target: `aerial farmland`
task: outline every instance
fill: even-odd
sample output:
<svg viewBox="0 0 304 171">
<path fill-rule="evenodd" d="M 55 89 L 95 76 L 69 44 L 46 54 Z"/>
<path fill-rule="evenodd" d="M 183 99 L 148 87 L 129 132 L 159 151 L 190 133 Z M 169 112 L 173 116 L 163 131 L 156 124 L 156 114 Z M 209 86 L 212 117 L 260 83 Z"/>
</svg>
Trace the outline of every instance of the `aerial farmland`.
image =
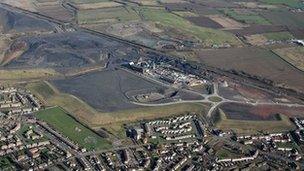
<svg viewBox="0 0 304 171">
<path fill-rule="evenodd" d="M 114 0 L 1 0 L 0 5 L 0 170 L 198 170 L 304 170 L 304 163 L 304 0 Z"/>
</svg>

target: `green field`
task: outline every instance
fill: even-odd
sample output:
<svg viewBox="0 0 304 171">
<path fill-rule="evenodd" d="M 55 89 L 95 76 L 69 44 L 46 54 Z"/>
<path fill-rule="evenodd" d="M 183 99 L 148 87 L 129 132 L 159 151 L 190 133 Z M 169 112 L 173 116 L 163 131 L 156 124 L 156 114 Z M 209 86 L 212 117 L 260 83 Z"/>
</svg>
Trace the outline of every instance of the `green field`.
<svg viewBox="0 0 304 171">
<path fill-rule="evenodd" d="M 37 118 L 42 120 L 46 122 L 66 136 L 71 140 L 75 142 L 81 146 L 86 148 L 87 150 L 91 150 L 106 149 L 111 147 L 110 143 L 106 139 L 102 138 L 94 132 L 81 124 L 65 112 L 65 111 L 58 107 L 53 107 L 55 108 L 51 108 L 38 112 L 36 115 Z"/>
<path fill-rule="evenodd" d="M 222 100 L 223 99 L 217 96 L 212 96 L 207 99 L 213 102 L 221 102 Z"/>
<path fill-rule="evenodd" d="M 78 22 L 81 24 L 92 24 L 97 23 L 116 22 L 124 22 L 134 20 L 140 20 L 139 16 L 136 13 L 131 7 L 114 7 L 112 8 L 103 8 L 91 10 L 82 10 L 78 11 L 77 16 Z"/>
<path fill-rule="evenodd" d="M 3 80 L 12 80 L 31 79 L 35 79 L 48 78 L 52 78 L 60 75 L 61 74 L 52 69 L 11 69 L 7 70 L 1 69 L 0 72 L 0 79 Z"/>
<path fill-rule="evenodd" d="M 177 15 L 181 17 L 199 17 L 199 15 L 195 13 L 188 11 L 172 11 L 172 13 Z"/>
<path fill-rule="evenodd" d="M 299 0 L 262 0 L 260 1 L 267 4 L 276 5 L 285 5 L 292 8 L 304 8 L 304 4 Z"/>
<path fill-rule="evenodd" d="M 264 33 L 263 36 L 265 36 L 268 40 L 279 41 L 283 41 L 290 40 L 294 38 L 293 35 L 288 32 L 274 32 L 272 33 Z"/>
<path fill-rule="evenodd" d="M 298 149 L 298 146 L 293 142 L 287 142 L 285 143 L 279 142 L 274 143 L 276 144 L 278 148 L 289 148 Z"/>
<path fill-rule="evenodd" d="M 219 108 L 219 112 L 216 113 L 216 116 L 214 116 L 214 122 L 216 127 L 225 131 L 229 131 L 232 130 L 240 134 L 252 134 L 256 133 L 260 131 L 269 132 L 284 132 L 289 131 L 295 129 L 295 128 L 294 124 L 290 121 L 288 117 L 284 115 L 280 115 L 280 120 L 274 120 L 276 121 L 271 120 L 267 121 L 267 120 L 254 121 L 250 120 L 239 120 L 229 119 L 227 118 L 225 113 L 220 109 Z"/>
<path fill-rule="evenodd" d="M 148 8 L 140 8 L 139 11 L 140 15 L 144 17 L 142 18 L 145 20 L 154 22 L 159 23 L 164 26 L 177 29 L 189 34 L 195 36 L 200 39 L 203 43 L 204 45 L 209 46 L 215 44 L 219 44 L 228 43 L 232 45 L 238 45 L 241 43 L 230 33 L 224 32 L 224 31 L 207 28 L 202 27 L 194 25 L 190 22 L 187 20 L 183 18 L 168 12 L 167 11 L 162 9 Z"/>
<path fill-rule="evenodd" d="M 222 10 L 222 12 L 229 17 L 230 17 L 240 22 L 248 24 L 257 24 L 266 25 L 271 24 L 268 20 L 257 14 L 253 13 L 239 13 L 233 10 L 229 9 L 226 9 Z"/>
<path fill-rule="evenodd" d="M 225 148 L 222 148 L 216 152 L 216 156 L 220 159 L 235 158 L 241 157 L 241 155 L 239 154 L 237 154 L 230 150 Z"/>
<path fill-rule="evenodd" d="M 29 83 L 27 88 L 32 91 L 32 93 L 36 94 L 39 98 L 41 100 L 45 100 L 49 98 L 50 98 L 56 94 L 56 90 L 51 87 L 48 83 L 49 82 L 42 82 L 35 84 L 36 83 L 31 84 L 30 85 Z"/>
</svg>

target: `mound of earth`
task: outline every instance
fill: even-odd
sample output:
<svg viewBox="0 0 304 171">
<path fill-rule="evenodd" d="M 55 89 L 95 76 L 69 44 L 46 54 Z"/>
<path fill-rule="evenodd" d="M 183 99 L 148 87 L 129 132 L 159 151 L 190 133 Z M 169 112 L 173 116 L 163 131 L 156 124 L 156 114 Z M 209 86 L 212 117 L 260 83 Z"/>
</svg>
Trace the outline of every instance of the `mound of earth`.
<svg viewBox="0 0 304 171">
<path fill-rule="evenodd" d="M 100 111 L 104 111 L 109 112 L 128 109 L 136 108 L 139 106 L 130 102 L 125 93 L 131 91 L 146 89 L 158 89 L 163 88 L 162 86 L 153 82 L 149 81 L 130 73 L 123 70 L 107 70 L 105 71 L 97 72 L 70 78 L 59 80 L 55 80 L 52 82 L 61 92 L 71 94 L 79 98 L 87 103 L 94 108 Z"/>
<path fill-rule="evenodd" d="M 27 49 L 21 56 L 10 61 L 5 67 L 10 68 L 45 68 L 64 69 L 94 66 L 100 64 L 104 64 L 110 57 L 113 63 L 119 61 L 131 59 L 138 56 L 137 50 L 131 47 L 121 43 L 98 37 L 86 33 L 80 32 L 76 32 L 72 33 L 61 33 L 42 36 L 20 38 L 21 40 L 16 41 L 25 41 L 27 45 Z"/>
</svg>

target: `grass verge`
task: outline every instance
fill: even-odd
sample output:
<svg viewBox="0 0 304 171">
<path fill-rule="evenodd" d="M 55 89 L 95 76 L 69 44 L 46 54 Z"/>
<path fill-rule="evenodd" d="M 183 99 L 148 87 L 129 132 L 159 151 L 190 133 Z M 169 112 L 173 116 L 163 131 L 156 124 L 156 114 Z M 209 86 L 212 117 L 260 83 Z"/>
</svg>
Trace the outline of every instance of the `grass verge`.
<svg viewBox="0 0 304 171">
<path fill-rule="evenodd" d="M 54 70 L 52 69 L 17 69 L 13 69 L 11 70 L 0 70 L 0 79 L 7 80 L 13 80 L 28 79 L 32 79 L 45 78 L 59 76 L 60 74 Z"/>
</svg>

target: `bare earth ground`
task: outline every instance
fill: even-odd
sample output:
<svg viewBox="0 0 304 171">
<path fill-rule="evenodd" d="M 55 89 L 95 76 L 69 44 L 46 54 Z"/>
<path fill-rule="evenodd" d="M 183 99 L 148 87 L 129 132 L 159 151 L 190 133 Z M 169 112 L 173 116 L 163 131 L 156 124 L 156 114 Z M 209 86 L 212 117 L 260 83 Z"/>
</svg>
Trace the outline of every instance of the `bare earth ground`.
<svg viewBox="0 0 304 171">
<path fill-rule="evenodd" d="M 256 106 L 233 104 L 226 104 L 221 106 L 215 118 L 215 125 L 219 128 L 223 130 L 232 130 L 242 134 L 255 133 L 260 131 L 269 132 L 276 132 L 287 131 L 291 130 L 295 128 L 294 124 L 289 120 L 289 117 L 296 116 L 304 116 L 301 112 L 304 108 L 294 108 L 283 106 L 262 105 Z M 278 118 L 273 117 L 277 115 Z"/>
<path fill-rule="evenodd" d="M 218 15 L 209 15 L 208 17 L 212 20 L 218 23 L 224 27 L 226 29 L 236 29 L 245 27 L 247 25 L 245 25 L 234 20 L 224 16 Z"/>
<path fill-rule="evenodd" d="M 227 49 L 207 50 L 201 50 L 199 56 L 201 56 L 197 60 L 208 65 L 209 65 L 227 70 L 231 70 L 242 71 L 249 74 L 272 80 L 277 83 L 277 84 L 296 89 L 300 91 L 304 91 L 304 81 L 303 72 L 302 72 L 295 68 L 285 61 L 270 51 L 264 49 L 256 48 L 231 48 Z"/>
</svg>

